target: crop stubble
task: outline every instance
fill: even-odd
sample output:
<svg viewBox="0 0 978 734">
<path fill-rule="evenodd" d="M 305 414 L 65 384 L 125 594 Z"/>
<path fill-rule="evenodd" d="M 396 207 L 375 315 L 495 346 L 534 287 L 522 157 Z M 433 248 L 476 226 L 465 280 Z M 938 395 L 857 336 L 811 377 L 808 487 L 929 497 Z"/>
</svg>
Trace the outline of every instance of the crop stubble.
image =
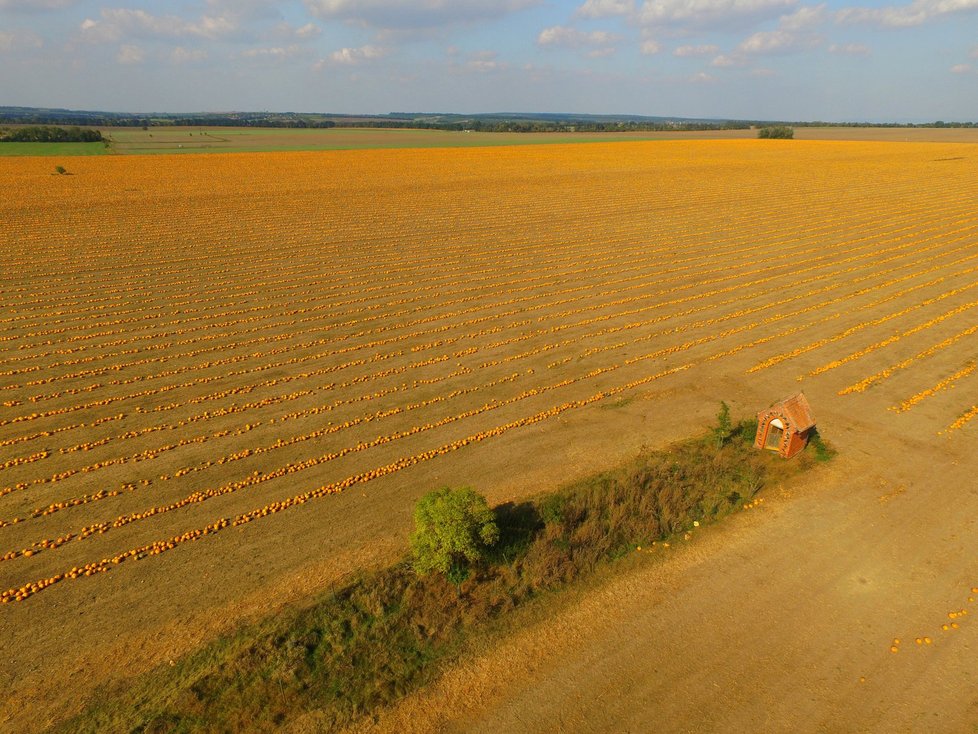
<svg viewBox="0 0 978 734">
<path fill-rule="evenodd" d="M 650 397 L 643 411 L 655 415 L 675 410 L 669 387 L 689 396 L 720 378 L 752 395 L 799 384 L 842 410 L 867 411 L 881 421 L 906 421 L 906 431 L 952 441 L 975 429 L 974 317 L 978 299 L 978 228 L 973 146 L 746 140 L 455 150 L 418 150 L 78 159 L 71 177 L 51 177 L 38 159 L 0 159 L 9 194 L 0 203 L 5 264 L 0 277 L 0 591 L 5 613 L 76 584 L 89 584 L 95 597 L 104 572 L 138 574 L 173 548 L 207 555 L 216 535 L 253 526 L 280 512 L 306 512 L 353 486 L 365 490 L 382 477 L 405 478 L 428 462 L 464 462 L 474 447 L 516 435 L 522 462 L 532 464 L 539 425 L 558 432 L 568 415 L 592 416 L 600 403 L 633 395 Z M 511 471 L 505 453 L 496 458 L 499 473 Z"/>
</svg>

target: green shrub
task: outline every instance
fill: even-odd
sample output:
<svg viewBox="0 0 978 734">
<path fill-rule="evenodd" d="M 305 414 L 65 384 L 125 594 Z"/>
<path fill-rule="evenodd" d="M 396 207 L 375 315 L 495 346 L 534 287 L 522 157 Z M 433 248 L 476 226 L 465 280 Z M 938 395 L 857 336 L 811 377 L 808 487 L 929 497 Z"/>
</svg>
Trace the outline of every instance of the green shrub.
<svg viewBox="0 0 978 734">
<path fill-rule="evenodd" d="M 733 427 L 731 421 L 729 407 L 723 400 L 720 404 L 720 409 L 717 415 L 717 424 L 712 430 L 716 443 L 718 451 L 730 437 L 733 431 Z"/>
<path fill-rule="evenodd" d="M 819 462 L 826 462 L 833 458 L 837 453 L 836 449 L 827 444 L 818 432 L 817 428 L 813 428 L 810 433 L 808 442 L 814 452 L 814 459 Z"/>
<path fill-rule="evenodd" d="M 794 131 L 793 128 L 786 126 L 767 126 L 759 129 L 758 132 L 758 138 L 767 139 L 793 139 L 794 135 Z"/>
</svg>

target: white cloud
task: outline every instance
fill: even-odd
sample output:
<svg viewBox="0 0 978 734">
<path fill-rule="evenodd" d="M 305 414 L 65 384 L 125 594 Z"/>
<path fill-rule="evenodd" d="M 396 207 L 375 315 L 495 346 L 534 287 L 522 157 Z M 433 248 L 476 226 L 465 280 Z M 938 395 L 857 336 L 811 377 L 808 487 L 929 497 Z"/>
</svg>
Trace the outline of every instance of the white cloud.
<svg viewBox="0 0 978 734">
<path fill-rule="evenodd" d="M 205 60 L 208 55 L 207 51 L 202 49 L 189 49 L 182 46 L 177 46 L 170 52 L 170 59 L 172 63 L 179 64 L 199 62 Z"/>
<path fill-rule="evenodd" d="M 679 57 L 689 57 L 706 56 L 714 54 L 718 51 L 718 47 L 714 45 L 685 45 L 677 47 L 673 52 L 673 55 Z"/>
<path fill-rule="evenodd" d="M 174 15 L 154 15 L 140 9 L 114 8 L 104 8 L 101 12 L 101 20 L 87 18 L 80 25 L 83 37 L 92 42 L 109 42 L 131 37 L 147 39 L 165 38 L 170 39 L 195 37 L 213 40 L 233 34 L 239 29 L 238 21 L 228 16 L 204 15 L 194 22 Z"/>
<path fill-rule="evenodd" d="M 498 60 L 498 54 L 490 50 L 476 51 L 470 55 L 464 66 L 465 69 L 480 73 L 487 73 L 506 69 L 510 66 L 505 62 Z"/>
<path fill-rule="evenodd" d="M 329 63 L 340 65 L 357 65 L 382 58 L 388 54 L 389 50 L 384 48 L 371 45 L 365 45 L 360 47 L 354 48 L 346 47 L 333 52 L 329 55 Z M 322 68 L 323 62 L 318 62 L 317 67 Z"/>
<path fill-rule="evenodd" d="M 766 78 L 777 76 L 777 72 L 771 69 L 762 67 L 758 67 L 750 70 L 750 75 L 755 77 Z"/>
<path fill-rule="evenodd" d="M 855 43 L 849 44 L 832 44 L 828 47 L 828 51 L 833 54 L 851 56 L 869 56 L 872 50 L 866 45 Z"/>
<path fill-rule="evenodd" d="M 482 73 L 486 73 L 499 70 L 506 68 L 506 65 L 496 61 L 490 60 L 472 60 L 466 63 L 466 67 L 474 71 Z"/>
<path fill-rule="evenodd" d="M 728 68 L 737 65 L 741 63 L 740 59 L 726 55 L 718 55 L 710 61 L 710 66 L 716 68 Z"/>
<path fill-rule="evenodd" d="M 313 23 L 308 23 L 295 30 L 295 36 L 300 39 L 309 39 L 317 37 L 321 34 L 321 29 Z"/>
<path fill-rule="evenodd" d="M 275 24 L 260 36 L 261 41 L 279 45 L 294 41 L 306 42 L 320 37 L 322 33 L 321 27 L 312 22 L 296 27 L 284 20 Z"/>
<path fill-rule="evenodd" d="M 538 36 L 537 43 L 541 46 L 561 46 L 574 47 L 608 45 L 617 41 L 619 36 L 606 31 L 595 31 L 587 32 L 566 26 L 554 26 L 542 30 Z"/>
<path fill-rule="evenodd" d="M 716 81 L 715 77 L 705 72 L 701 71 L 693 75 L 690 79 L 691 82 L 699 84 L 707 84 L 712 83 Z"/>
<path fill-rule="evenodd" d="M 914 0 L 909 5 L 867 8 L 863 7 L 844 8 L 836 13 L 836 21 L 843 24 L 856 24 L 865 23 L 891 27 L 913 27 L 942 16 L 978 11 L 978 0 Z"/>
<path fill-rule="evenodd" d="M 740 50 L 747 53 L 769 53 L 773 51 L 778 51 L 790 46 L 794 39 L 793 35 L 785 31 L 776 30 L 774 31 L 761 31 L 753 34 L 741 43 L 739 47 Z"/>
<path fill-rule="evenodd" d="M 575 17 L 596 18 L 624 16 L 633 24 L 647 29 L 667 27 L 687 32 L 698 29 L 713 29 L 728 30 L 732 27 L 749 25 L 753 22 L 773 19 L 784 14 L 798 6 L 799 0 L 586 0 L 575 12 Z M 812 13 L 822 13 L 824 6 L 816 6 L 812 8 L 804 7 L 797 10 L 798 22 L 806 21 Z"/>
<path fill-rule="evenodd" d="M 798 34 L 782 30 L 774 30 L 772 31 L 761 31 L 753 34 L 742 42 L 738 48 L 742 52 L 750 54 L 785 54 L 812 48 L 820 44 L 821 40 L 816 36 L 805 34 Z"/>
<path fill-rule="evenodd" d="M 784 30 L 795 31 L 810 27 L 822 23 L 825 19 L 826 14 L 825 12 L 826 6 L 824 3 L 816 6 L 802 6 L 792 13 L 780 17 L 779 27 Z"/>
<path fill-rule="evenodd" d="M 584 4 L 579 7 L 575 14 L 580 17 L 593 18 L 602 18 L 612 16 L 629 15 L 635 12 L 635 0 L 587 0 Z"/>
<path fill-rule="evenodd" d="M 542 0 L 421 0 L 315 0 L 304 0 L 305 5 L 314 16 L 326 19 L 347 20 L 361 25 L 384 29 L 409 29 L 432 28 L 459 23 L 468 23 L 496 18 L 539 4 Z"/>
<path fill-rule="evenodd" d="M 958 64 L 951 67 L 950 71 L 955 74 L 967 74 L 972 71 L 972 67 L 968 64 Z"/>
<path fill-rule="evenodd" d="M 637 19 L 640 23 L 648 25 L 664 25 L 688 27 L 723 27 L 733 23 L 774 17 L 795 6 L 798 0 L 646 0 L 638 12 Z"/>
<path fill-rule="evenodd" d="M 662 50 L 660 44 L 654 40 L 648 39 L 643 41 L 640 47 L 640 51 L 642 55 L 653 55 L 657 54 Z"/>
<path fill-rule="evenodd" d="M 240 56 L 244 58 L 257 59 L 283 59 L 295 56 L 303 52 L 302 48 L 296 45 L 292 45 L 287 47 L 256 47 L 247 49 L 241 52 Z"/>
<path fill-rule="evenodd" d="M 39 36 L 32 32 L 28 32 L 20 31 L 16 32 L 0 30 L 0 52 L 7 52 L 21 49 L 36 48 L 41 48 L 43 45 L 43 41 Z"/>
<path fill-rule="evenodd" d="M 86 18 L 79 26 L 83 38 L 89 42 L 96 43 L 110 42 L 119 40 L 122 34 L 120 29 L 113 25 L 97 21 L 91 18 Z"/>
<path fill-rule="evenodd" d="M 128 65 L 140 64 L 145 60 L 145 52 L 138 46 L 130 44 L 126 44 L 121 46 L 117 54 L 116 59 L 118 63 Z"/>
<path fill-rule="evenodd" d="M 978 46 L 974 46 L 971 50 L 969 54 L 970 58 L 973 58 L 978 59 Z"/>
<path fill-rule="evenodd" d="M 614 47 L 604 47 L 591 50 L 586 54 L 590 58 L 604 58 L 612 55 L 618 50 Z"/>
</svg>

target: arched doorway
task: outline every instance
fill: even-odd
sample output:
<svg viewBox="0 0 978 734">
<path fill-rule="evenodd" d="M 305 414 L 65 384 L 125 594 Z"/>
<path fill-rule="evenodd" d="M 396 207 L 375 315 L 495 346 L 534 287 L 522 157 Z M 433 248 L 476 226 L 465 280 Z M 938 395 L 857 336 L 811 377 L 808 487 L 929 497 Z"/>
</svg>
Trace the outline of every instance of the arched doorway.
<svg viewBox="0 0 978 734">
<path fill-rule="evenodd" d="M 768 423 L 764 444 L 764 448 L 775 451 L 780 451 L 785 429 L 785 425 L 780 418 L 775 418 Z"/>
</svg>

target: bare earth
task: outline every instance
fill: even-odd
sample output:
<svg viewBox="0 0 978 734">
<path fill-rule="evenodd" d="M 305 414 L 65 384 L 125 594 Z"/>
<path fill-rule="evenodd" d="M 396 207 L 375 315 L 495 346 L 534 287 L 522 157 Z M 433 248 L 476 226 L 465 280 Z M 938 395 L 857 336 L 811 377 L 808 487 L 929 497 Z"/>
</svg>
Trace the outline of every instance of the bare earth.
<svg viewBox="0 0 978 734">
<path fill-rule="evenodd" d="M 1 731 L 36 731 L 77 709 L 98 687 L 161 664 L 248 619 L 301 601 L 352 570 L 402 553 L 413 502 L 431 486 L 469 484 L 497 502 L 528 496 L 703 429 L 723 399 L 745 416 L 802 387 L 839 458 L 804 484 L 769 489 L 763 505 L 666 552 L 666 560 L 631 573 L 457 671 L 380 722 L 387 730 L 560 731 L 972 731 L 978 722 L 973 661 L 978 644 L 978 548 L 977 421 L 978 229 L 975 144 L 727 140 L 484 149 L 98 158 L 72 160 L 70 176 L 52 176 L 44 159 L 0 159 L 0 248 L 0 535 Z M 173 541 L 211 525 L 215 532 Z"/>
</svg>

